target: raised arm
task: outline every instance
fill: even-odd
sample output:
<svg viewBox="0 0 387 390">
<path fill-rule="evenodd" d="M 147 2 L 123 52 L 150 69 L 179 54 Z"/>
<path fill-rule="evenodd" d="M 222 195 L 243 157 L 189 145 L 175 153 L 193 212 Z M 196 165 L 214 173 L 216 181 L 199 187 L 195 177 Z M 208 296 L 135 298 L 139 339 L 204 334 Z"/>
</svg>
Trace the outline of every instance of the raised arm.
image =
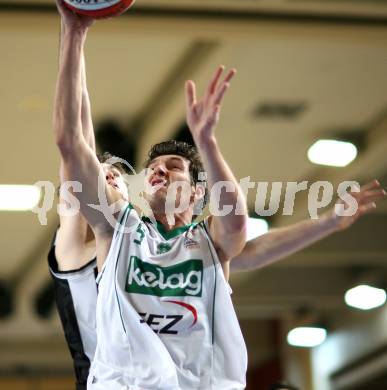
<svg viewBox="0 0 387 390">
<path fill-rule="evenodd" d="M 98 177 L 104 178 L 104 172 L 95 154 L 94 141 L 90 142 L 90 133 L 91 125 L 89 100 L 85 98 L 85 92 L 84 87 L 85 83 L 83 53 L 83 49 L 88 29 L 92 23 L 92 19 L 75 14 L 64 7 L 61 0 L 57 0 L 58 9 L 62 18 L 63 29 L 59 68 L 54 105 L 54 129 L 56 142 L 60 151 L 62 162 L 62 173 L 65 179 L 81 183 L 83 191 L 75 193 L 80 202 L 80 210 L 94 230 L 107 230 L 112 228 L 101 213 L 88 206 L 88 204 L 99 204 L 98 197 Z M 110 188 L 103 184 L 108 199 L 112 198 Z M 83 99 L 87 105 L 82 105 Z"/>
<path fill-rule="evenodd" d="M 81 86 L 82 90 L 81 95 L 82 95 L 81 104 L 81 119 L 82 133 L 86 142 L 94 152 L 96 152 L 94 128 L 92 120 L 90 99 L 89 97 L 86 78 L 86 71 L 84 51 L 82 46 L 81 57 Z M 59 58 L 59 63 L 61 60 L 63 49 L 63 45 L 65 30 L 65 25 L 63 20 L 61 20 L 60 45 Z M 61 158 L 60 165 L 60 182 L 62 183 L 68 179 L 67 175 L 64 171 L 63 162 Z"/>
<path fill-rule="evenodd" d="M 94 235 L 86 220 L 79 211 L 76 215 L 68 216 L 60 215 L 60 226 L 57 232 L 55 252 L 58 265 L 60 271 L 65 271 L 79 269 L 89 262 L 95 255 L 95 248 Z M 95 153 L 95 139 L 90 106 L 90 101 L 87 88 L 86 80 L 85 61 L 83 51 L 81 57 L 81 76 L 82 88 L 81 121 L 82 131 L 85 141 Z M 63 162 L 61 157 L 60 166 L 60 186 L 69 179 Z M 60 58 L 63 50 L 63 45 L 65 25 L 62 21 L 61 26 L 60 51 Z M 59 202 L 64 205 L 68 205 L 66 199 L 60 197 Z"/>
<path fill-rule="evenodd" d="M 90 99 L 87 86 L 86 71 L 85 58 L 84 53 L 82 50 L 81 63 L 81 70 L 82 92 L 82 98 L 81 115 L 82 129 L 84 137 L 87 143 L 94 152 L 96 152 L 95 139 L 94 129 L 91 112 L 91 108 Z"/>
<path fill-rule="evenodd" d="M 232 272 L 256 269 L 269 265 L 295 253 L 336 232 L 342 231 L 350 227 L 363 215 L 375 208 L 377 201 L 386 197 L 386 192 L 380 188 L 379 182 L 375 180 L 361 187 L 360 192 L 355 192 L 351 193 L 358 203 L 358 208 L 356 212 L 353 216 L 338 216 L 333 209 L 318 219 L 306 220 L 290 226 L 273 230 L 257 238 L 247 242 L 243 250 L 231 263 L 230 269 Z"/>
<path fill-rule="evenodd" d="M 209 220 L 210 234 L 216 246 L 221 261 L 226 262 L 239 253 L 245 244 L 246 232 L 247 209 L 245 199 L 233 174 L 225 160 L 220 150 L 214 131 L 219 119 L 220 107 L 225 94 L 235 73 L 234 69 L 230 71 L 224 79 L 220 82 L 224 67 L 220 66 L 217 70 L 204 95 L 198 102 L 196 98 L 195 85 L 191 80 L 186 82 L 186 103 L 187 123 L 202 159 L 207 175 L 209 190 L 215 185 L 220 189 L 225 186 L 220 184 L 225 181 L 228 188 L 223 188 L 220 194 L 220 205 L 210 205 L 210 210 L 213 214 Z M 212 211 L 218 208 L 222 211 L 223 206 L 231 207 L 232 211 L 222 215 Z"/>
</svg>

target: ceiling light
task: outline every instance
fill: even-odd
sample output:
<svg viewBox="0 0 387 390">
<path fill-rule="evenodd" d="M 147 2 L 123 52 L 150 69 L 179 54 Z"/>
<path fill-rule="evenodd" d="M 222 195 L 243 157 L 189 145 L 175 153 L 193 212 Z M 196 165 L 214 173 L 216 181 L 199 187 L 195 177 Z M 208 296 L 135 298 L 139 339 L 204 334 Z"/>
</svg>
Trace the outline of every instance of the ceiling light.
<svg viewBox="0 0 387 390">
<path fill-rule="evenodd" d="M 334 140 L 319 140 L 312 145 L 309 149 L 307 154 L 310 161 L 315 164 L 333 166 L 340 167 L 344 167 L 351 163 L 355 159 L 357 155 L 357 149 L 355 145 L 349 142 L 340 141 Z"/>
<path fill-rule="evenodd" d="M 366 285 L 360 285 L 347 291 L 345 295 L 345 301 L 347 305 L 356 308 L 363 310 L 369 310 L 378 307 L 382 306 L 386 301 L 386 294 L 385 290 L 373 287 Z"/>
<path fill-rule="evenodd" d="M 37 186 L 29 185 L 0 185 L 0 210 L 5 211 L 24 211 L 33 209 L 39 202 L 41 193 L 39 188 Z"/>
<path fill-rule="evenodd" d="M 251 240 L 255 238 L 268 232 L 269 226 L 268 228 L 268 223 L 266 220 L 259 218 L 248 218 L 247 223 L 247 241 Z"/>
<path fill-rule="evenodd" d="M 314 327 L 298 327 L 293 329 L 288 333 L 287 338 L 288 344 L 293 346 L 304 347 L 314 347 L 319 345 L 324 342 L 326 338 L 327 332 L 324 328 Z"/>
</svg>

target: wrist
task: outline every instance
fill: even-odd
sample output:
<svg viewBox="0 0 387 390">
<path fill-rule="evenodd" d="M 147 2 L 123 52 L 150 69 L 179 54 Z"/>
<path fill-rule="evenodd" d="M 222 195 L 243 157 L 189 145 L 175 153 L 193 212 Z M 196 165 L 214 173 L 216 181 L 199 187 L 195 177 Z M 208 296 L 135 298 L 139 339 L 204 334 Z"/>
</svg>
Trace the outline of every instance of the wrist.
<svg viewBox="0 0 387 390">
<path fill-rule="evenodd" d="M 87 32 L 88 31 L 88 27 L 84 26 L 74 25 L 68 25 L 70 26 L 65 26 L 63 33 L 64 37 L 68 39 L 75 39 L 79 40 L 80 38 L 83 42 L 86 38 Z"/>
<path fill-rule="evenodd" d="M 205 152 L 203 153 L 209 152 L 217 148 L 218 146 L 215 136 L 211 135 L 212 136 L 206 136 L 194 137 L 194 141 L 196 146 L 200 152 Z"/>
<path fill-rule="evenodd" d="M 336 232 L 340 230 L 340 217 L 335 213 L 335 209 L 333 207 L 333 209 L 326 213 L 322 215 L 321 220 L 324 226 L 327 230 L 328 231 L 332 232 Z"/>
</svg>

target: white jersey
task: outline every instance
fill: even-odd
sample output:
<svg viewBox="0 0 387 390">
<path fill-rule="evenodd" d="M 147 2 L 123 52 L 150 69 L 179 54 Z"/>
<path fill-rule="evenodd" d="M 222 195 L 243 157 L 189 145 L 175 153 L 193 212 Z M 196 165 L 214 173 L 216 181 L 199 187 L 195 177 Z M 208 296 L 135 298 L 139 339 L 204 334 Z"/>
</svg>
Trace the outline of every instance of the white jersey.
<svg viewBox="0 0 387 390">
<path fill-rule="evenodd" d="M 141 219 L 129 204 L 122 218 L 122 225 L 133 228 L 131 233 L 124 233 L 116 228 L 104 269 L 100 276 L 97 310 L 97 350 L 91 369 L 88 388 L 94 389 L 93 384 L 103 383 L 101 389 L 111 385 L 111 389 L 177 389 L 181 390 L 208 389 L 231 390 L 244 388 L 247 363 L 247 352 L 230 297 L 229 289 L 216 253 L 207 233 L 205 223 L 194 224 L 166 232 L 161 224 L 156 225 L 146 218 Z"/>
</svg>

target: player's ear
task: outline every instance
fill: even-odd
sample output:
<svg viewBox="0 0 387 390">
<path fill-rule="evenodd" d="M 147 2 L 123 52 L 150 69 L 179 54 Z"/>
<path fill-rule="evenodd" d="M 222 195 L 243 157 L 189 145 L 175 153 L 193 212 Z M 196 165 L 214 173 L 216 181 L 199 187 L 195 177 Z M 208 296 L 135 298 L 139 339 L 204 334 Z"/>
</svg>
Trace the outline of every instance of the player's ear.
<svg viewBox="0 0 387 390">
<path fill-rule="evenodd" d="M 192 199 L 194 206 L 194 215 L 197 216 L 202 215 L 205 204 L 204 203 L 205 191 L 205 187 L 204 185 L 200 183 L 196 183 L 194 188 L 193 186 L 193 194 Z"/>
<path fill-rule="evenodd" d="M 205 189 L 204 185 L 200 183 L 196 183 L 195 188 L 194 199 L 195 197 L 194 202 L 196 203 L 203 199 L 205 195 Z"/>
</svg>

